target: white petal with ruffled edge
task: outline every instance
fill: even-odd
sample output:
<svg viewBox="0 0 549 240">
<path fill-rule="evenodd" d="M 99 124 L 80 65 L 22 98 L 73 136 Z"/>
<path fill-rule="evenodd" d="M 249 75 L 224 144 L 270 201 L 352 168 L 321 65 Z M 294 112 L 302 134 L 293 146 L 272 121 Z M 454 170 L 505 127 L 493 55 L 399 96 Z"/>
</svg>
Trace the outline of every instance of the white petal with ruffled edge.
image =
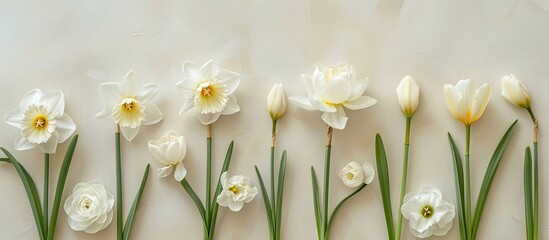
<svg viewBox="0 0 549 240">
<path fill-rule="evenodd" d="M 326 124 L 327 124 L 331 127 L 337 129 L 344 129 L 346 125 L 346 123 L 348 119 L 345 114 L 343 107 L 339 106 L 337 106 L 337 111 L 333 113 L 329 112 L 324 112 L 322 116 L 322 118 Z"/>
</svg>

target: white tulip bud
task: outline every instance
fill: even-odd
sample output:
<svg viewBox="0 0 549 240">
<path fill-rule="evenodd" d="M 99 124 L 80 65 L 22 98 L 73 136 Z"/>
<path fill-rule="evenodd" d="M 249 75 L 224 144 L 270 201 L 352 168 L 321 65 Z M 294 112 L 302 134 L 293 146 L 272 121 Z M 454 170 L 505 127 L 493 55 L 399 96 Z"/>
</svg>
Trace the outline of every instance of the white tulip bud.
<svg viewBox="0 0 549 240">
<path fill-rule="evenodd" d="M 278 120 L 285 113 L 286 109 L 286 100 L 282 84 L 278 83 L 273 86 L 268 96 L 268 110 L 271 117 L 274 121 Z"/>
<path fill-rule="evenodd" d="M 417 109 L 419 104 L 419 98 L 420 88 L 416 81 L 410 76 L 405 76 L 401 81 L 396 90 L 399 103 L 403 112 L 406 117 L 411 117 Z"/>
<path fill-rule="evenodd" d="M 527 88 L 522 81 L 518 79 L 513 75 L 507 75 L 503 77 L 502 82 L 502 90 L 501 95 L 507 99 L 508 101 L 517 106 L 522 107 L 527 109 L 530 108 L 530 97 L 529 92 Z"/>
</svg>

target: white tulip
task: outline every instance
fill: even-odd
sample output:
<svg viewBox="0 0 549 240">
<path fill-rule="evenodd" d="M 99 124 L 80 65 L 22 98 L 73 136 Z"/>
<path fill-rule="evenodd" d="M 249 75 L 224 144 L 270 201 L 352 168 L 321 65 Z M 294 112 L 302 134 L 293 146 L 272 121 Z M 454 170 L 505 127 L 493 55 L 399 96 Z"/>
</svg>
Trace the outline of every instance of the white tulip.
<svg viewBox="0 0 549 240">
<path fill-rule="evenodd" d="M 419 238 L 426 238 L 432 236 L 430 235 L 441 236 L 446 235 L 452 226 L 452 222 L 455 216 L 455 208 L 453 204 L 442 199 L 442 195 L 439 189 L 432 187 L 425 187 L 416 193 L 408 193 L 404 198 L 404 202 L 401 208 L 402 216 L 409 221 L 409 227 L 412 234 Z"/>
<path fill-rule="evenodd" d="M 140 129 L 141 125 L 149 125 L 157 123 L 162 119 L 162 113 L 156 105 L 150 102 L 154 96 L 159 92 L 159 85 L 152 83 L 144 85 L 135 80 L 133 69 L 126 74 L 121 83 L 114 82 L 102 83 L 99 87 L 100 94 L 104 107 L 95 117 L 102 119 L 113 119 L 120 127 L 121 132 L 129 142 L 136 136 Z"/>
<path fill-rule="evenodd" d="M 449 84 L 444 84 L 444 94 L 447 106 L 450 111 L 455 118 L 466 125 L 470 125 L 481 117 L 489 101 L 491 94 L 491 90 L 489 85 L 485 83 L 479 88 L 475 82 L 469 79 L 461 80 L 454 86 Z"/>
<path fill-rule="evenodd" d="M 302 75 L 302 81 L 308 97 L 290 97 L 291 101 L 298 106 L 307 110 L 312 111 L 318 110 L 324 112 L 322 118 L 326 124 L 335 129 L 344 129 L 348 118 L 345 116 L 344 107 L 354 110 L 366 108 L 372 106 L 378 101 L 373 98 L 368 96 L 362 96 L 368 84 L 368 79 L 357 79 L 353 67 L 345 63 L 324 67 L 318 65 L 315 69 L 312 77 L 308 75 Z"/>
<path fill-rule="evenodd" d="M 229 115 L 240 111 L 236 98 L 233 93 L 239 85 L 240 75 L 234 72 L 219 68 L 211 59 L 201 66 L 194 62 L 186 61 L 183 64 L 183 79 L 175 85 L 178 90 L 184 97 L 184 103 L 179 115 L 190 116 L 196 116 L 203 125 L 208 125 L 213 123 L 218 119 L 220 115 Z"/>
<path fill-rule="evenodd" d="M 240 175 L 236 175 L 229 178 L 227 176 L 227 172 L 223 172 L 220 179 L 223 188 L 222 192 L 217 196 L 217 202 L 220 206 L 227 207 L 232 211 L 239 211 L 243 207 L 244 203 L 248 203 L 252 201 L 258 192 L 256 187 L 253 187 L 249 178 L 245 176 Z"/>
<path fill-rule="evenodd" d="M 278 83 L 280 84 L 275 84 L 272 88 L 268 96 L 268 110 L 271 117 L 274 121 L 278 120 L 285 113 L 286 109 L 286 99 L 282 85 L 282 84 Z"/>
<path fill-rule="evenodd" d="M 509 101 L 515 105 L 521 107 L 526 108 L 526 109 L 530 108 L 530 97 L 528 89 L 524 83 L 519 79 L 517 79 L 514 75 L 510 74 L 512 75 L 507 75 L 503 77 L 502 82 L 502 90 L 501 95 L 505 97 Z"/>
<path fill-rule="evenodd" d="M 68 223 L 71 228 L 76 231 L 84 231 L 87 233 L 95 233 L 104 229 L 111 223 L 113 215 L 114 196 L 109 192 L 105 190 L 103 183 L 97 180 L 91 180 L 93 181 L 80 183 L 75 186 L 71 195 L 65 200 L 64 209 L 68 217 Z"/>
<path fill-rule="evenodd" d="M 375 170 L 373 166 L 370 162 L 366 162 L 362 165 L 361 165 L 354 161 L 348 163 L 345 167 L 340 170 L 339 175 L 340 178 L 344 184 L 346 186 L 350 188 L 354 188 L 358 187 L 363 184 L 369 184 L 373 181 L 375 174 Z"/>
<path fill-rule="evenodd" d="M 174 178 L 178 181 L 183 180 L 187 173 L 186 169 L 182 162 L 187 152 L 186 141 L 183 136 L 178 136 L 175 131 L 169 131 L 157 140 L 150 140 L 148 143 L 149 150 L 155 159 L 166 166 L 157 169 L 157 175 L 162 178 L 170 175 L 175 168 Z"/>
<path fill-rule="evenodd" d="M 64 112 L 65 102 L 63 93 L 59 90 L 53 91 L 49 91 L 44 93 L 38 89 L 34 89 L 27 93 L 20 102 L 19 107 L 12 110 L 4 118 L 5 122 L 20 129 L 20 133 L 17 137 L 15 143 L 15 149 L 21 151 L 38 147 L 43 153 L 52 154 L 56 152 L 57 144 L 66 141 L 74 132 L 76 127 L 72 119 Z"/>
<path fill-rule="evenodd" d="M 414 114 L 418 107 L 419 103 L 419 98 L 420 88 L 417 82 L 410 76 L 405 76 L 401 81 L 396 90 L 399 103 L 403 112 L 406 117 L 410 117 Z"/>
</svg>

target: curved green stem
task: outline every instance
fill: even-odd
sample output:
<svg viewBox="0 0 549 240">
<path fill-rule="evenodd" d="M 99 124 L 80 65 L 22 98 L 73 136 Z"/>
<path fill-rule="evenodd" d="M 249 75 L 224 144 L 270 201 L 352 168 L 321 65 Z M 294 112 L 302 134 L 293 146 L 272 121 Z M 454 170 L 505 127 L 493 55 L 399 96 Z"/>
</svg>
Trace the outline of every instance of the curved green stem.
<svg viewBox="0 0 549 240">
<path fill-rule="evenodd" d="M 402 207 L 405 194 L 406 194 L 407 184 L 408 167 L 409 155 L 409 145 L 410 133 L 411 117 L 406 117 L 406 126 L 404 146 L 404 153 L 402 173 L 402 179 L 400 199 L 398 211 L 398 216 L 396 234 L 396 240 L 400 240 L 401 236 L 402 226 L 402 219 L 403 217 L 401 212 L 400 209 Z"/>
<path fill-rule="evenodd" d="M 332 131 L 333 131 L 331 127 L 329 127 L 328 130 L 328 142 L 326 146 L 325 155 L 325 160 L 324 187 L 324 200 L 323 198 L 324 209 L 323 214 L 324 212 L 323 231 L 322 236 L 325 236 L 326 232 L 327 232 L 329 215 L 329 185 L 330 173 L 331 155 L 331 151 Z"/>
<path fill-rule="evenodd" d="M 116 213 L 117 217 L 117 239 L 122 240 L 123 236 L 123 207 L 122 184 L 121 161 L 120 138 L 120 133 L 118 130 L 115 134 L 115 140 L 116 162 L 116 179 L 117 193 L 117 197 L 116 201 L 117 207 Z"/>
<path fill-rule="evenodd" d="M 469 237 L 471 234 L 471 225 L 472 221 L 471 202 L 471 188 L 470 165 L 470 126 L 472 125 L 466 124 L 465 127 L 465 142 L 466 140 L 465 149 L 465 157 L 466 165 L 465 169 L 466 173 L 465 184 L 465 209 L 467 229 L 468 233 L 467 234 Z"/>
<path fill-rule="evenodd" d="M 271 197 L 271 208 L 273 213 L 275 213 L 275 214 L 270 215 L 272 216 L 271 220 L 273 224 L 273 229 L 276 229 L 276 220 L 277 216 L 275 215 L 276 213 L 277 212 L 275 189 L 275 158 L 274 160 L 275 154 L 275 148 L 276 132 L 276 128 L 277 120 L 273 120 L 272 123 L 272 142 L 271 146 L 270 163 L 271 192 L 270 199 Z M 276 236 L 276 232 L 273 232 L 275 236 Z M 263 196 L 266 197 L 268 196 Z"/>
<path fill-rule="evenodd" d="M 211 187 L 211 183 L 212 161 L 211 157 L 212 147 L 212 140 L 211 136 L 207 136 L 207 164 L 206 185 L 206 199 L 205 203 L 206 211 L 206 221 L 208 229 L 209 229 L 209 225 L 211 217 Z"/>
<path fill-rule="evenodd" d="M 43 217 L 44 233 L 47 237 L 48 233 L 48 224 L 49 218 L 48 214 L 49 210 L 48 211 L 49 201 L 48 203 L 49 195 L 49 176 L 50 154 L 45 153 L 44 170 L 44 179 L 43 200 Z"/>
</svg>

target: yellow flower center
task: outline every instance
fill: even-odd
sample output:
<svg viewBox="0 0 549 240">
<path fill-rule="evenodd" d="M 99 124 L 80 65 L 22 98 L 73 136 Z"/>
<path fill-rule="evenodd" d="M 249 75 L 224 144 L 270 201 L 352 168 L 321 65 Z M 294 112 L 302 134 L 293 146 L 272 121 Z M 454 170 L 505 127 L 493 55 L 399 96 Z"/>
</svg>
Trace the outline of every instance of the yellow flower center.
<svg viewBox="0 0 549 240">
<path fill-rule="evenodd" d="M 228 189 L 231 191 L 235 194 L 238 194 L 239 190 L 237 186 L 232 186 Z"/>
<path fill-rule="evenodd" d="M 226 93 L 226 87 L 223 83 L 216 82 L 216 79 L 211 81 L 205 81 L 199 84 L 196 89 L 195 93 L 194 102 L 201 114 L 207 114 L 222 112 L 229 99 Z"/>
<path fill-rule="evenodd" d="M 45 115 L 40 114 L 40 115 L 35 116 L 33 120 L 34 125 L 35 129 L 41 130 L 42 129 L 46 127 L 47 127 L 48 123 L 47 119 Z"/>
<path fill-rule="evenodd" d="M 84 205 L 85 208 L 88 209 L 90 208 L 90 203 L 88 202 L 87 201 Z"/>
<path fill-rule="evenodd" d="M 349 173 L 346 174 L 346 178 L 350 180 L 354 178 L 354 174 L 349 172 Z"/>
<path fill-rule="evenodd" d="M 129 112 L 133 111 L 133 110 L 135 106 L 135 102 L 133 98 L 125 98 L 123 101 L 123 103 L 121 105 L 122 110 Z"/>
<path fill-rule="evenodd" d="M 426 205 L 428 206 L 424 206 L 421 211 L 423 217 L 428 218 L 432 216 L 434 210 L 432 206 Z"/>
</svg>

